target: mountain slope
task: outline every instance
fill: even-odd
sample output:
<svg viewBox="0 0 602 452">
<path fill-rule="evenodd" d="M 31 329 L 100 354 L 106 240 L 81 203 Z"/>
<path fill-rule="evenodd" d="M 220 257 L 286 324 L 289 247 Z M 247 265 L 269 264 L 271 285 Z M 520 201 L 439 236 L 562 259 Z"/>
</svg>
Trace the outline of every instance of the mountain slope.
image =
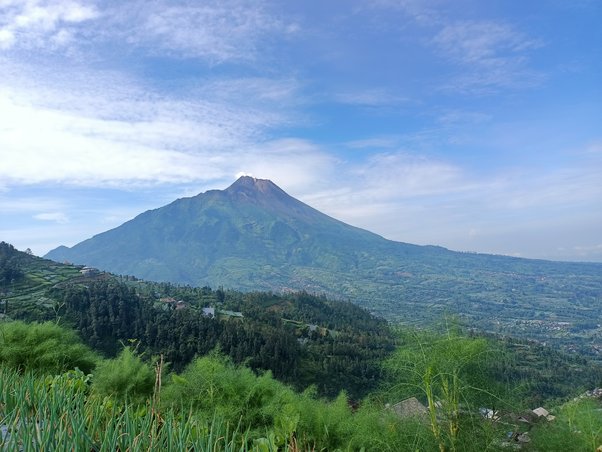
<svg viewBox="0 0 602 452">
<path fill-rule="evenodd" d="M 117 273 L 130 274 L 143 278 L 197 285 L 206 284 L 245 288 L 281 289 L 290 283 L 298 288 L 309 288 L 313 285 L 309 279 L 296 275 L 298 268 L 321 269 L 337 272 L 349 272 L 366 265 L 366 260 L 382 260 L 381 254 L 389 252 L 392 244 L 400 254 L 409 254 L 423 250 L 417 246 L 390 242 L 377 235 L 335 220 L 291 197 L 270 181 L 243 177 L 224 191 L 213 190 L 191 198 L 180 199 L 162 208 L 146 212 L 117 228 L 98 235 L 71 248 L 60 247 L 47 254 L 48 258 L 86 264 Z"/>
<path fill-rule="evenodd" d="M 144 213 L 119 227 L 93 237 L 70 248 L 60 247 L 47 254 L 48 258 L 93 266 L 105 270 L 152 280 L 173 282 L 198 286 L 208 285 L 250 290 L 306 290 L 352 300 L 380 315 L 397 320 L 426 322 L 445 314 L 458 314 L 483 329 L 548 340 L 552 339 L 567 347 L 575 346 L 571 332 L 581 337 L 591 353 L 596 353 L 595 347 L 602 346 L 598 324 L 602 322 L 602 264 L 564 263 L 455 252 L 439 247 L 414 245 L 390 241 L 370 232 L 345 224 L 319 212 L 288 195 L 270 181 L 243 177 L 225 190 L 212 190 L 190 198 L 179 199 L 164 207 Z"/>
</svg>

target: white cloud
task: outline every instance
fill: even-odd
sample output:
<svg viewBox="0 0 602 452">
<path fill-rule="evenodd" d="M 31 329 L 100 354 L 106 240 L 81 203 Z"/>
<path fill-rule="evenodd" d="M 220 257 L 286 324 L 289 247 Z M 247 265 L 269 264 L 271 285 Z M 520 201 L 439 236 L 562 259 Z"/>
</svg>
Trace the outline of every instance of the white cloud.
<svg viewBox="0 0 602 452">
<path fill-rule="evenodd" d="M 480 66 L 497 66 L 502 61 L 510 59 L 522 59 L 516 56 L 527 50 L 542 46 L 541 42 L 530 38 L 509 25 L 490 21 L 466 21 L 447 24 L 434 38 L 433 42 L 444 54 L 448 58 L 463 64 L 476 64 Z"/>
<path fill-rule="evenodd" d="M 49 42 L 57 46 L 64 46 L 70 41 L 74 30 L 78 24 L 99 17 L 99 11 L 92 5 L 73 0 L 25 0 L 23 1 L 5 1 L 0 4 L 0 48 L 6 49 L 16 46 L 27 48 L 36 47 L 47 47 Z"/>
<path fill-rule="evenodd" d="M 37 220 L 54 222 L 60 224 L 64 224 L 69 223 L 69 218 L 65 213 L 61 212 L 47 212 L 43 213 L 40 213 L 33 216 L 33 218 Z"/>
<path fill-rule="evenodd" d="M 428 198 L 461 192 L 469 189 L 461 168 L 446 162 L 431 159 L 406 152 L 399 151 L 372 155 L 361 162 L 338 164 L 329 186 L 304 197 L 310 203 L 336 217 L 354 223 L 374 225 L 370 229 L 376 231 L 388 230 L 386 218 L 397 215 L 412 203 L 428 202 Z"/>
<path fill-rule="evenodd" d="M 324 151 L 318 146 L 306 140 L 288 138 L 277 140 L 269 141 L 248 149 L 247 152 L 241 153 L 233 164 L 237 171 L 248 171 L 258 178 L 270 179 L 292 193 L 302 193 L 320 186 L 327 182 L 339 163 L 337 159 Z"/>
<path fill-rule="evenodd" d="M 417 26 L 422 37 L 416 40 L 427 48 L 434 50 L 442 59 L 450 64 L 442 74 L 445 80 L 441 90 L 462 94 L 492 94 L 504 89 L 523 89 L 541 85 L 547 79 L 545 74 L 531 67 L 530 62 L 530 53 L 544 45 L 543 40 L 530 36 L 511 23 L 494 19 L 464 20 L 454 18 L 465 16 L 461 6 L 447 2 L 436 0 L 371 0 L 369 4 L 378 10 L 389 12 L 399 12 Z"/>
<path fill-rule="evenodd" d="M 329 183 L 298 194 L 302 200 L 328 214 L 351 224 L 371 230 L 391 239 L 413 243 L 442 245 L 457 250 L 477 250 L 501 254 L 512 254 L 518 249 L 526 256 L 553 259 L 575 259 L 577 251 L 555 252 L 549 243 L 563 244 L 567 250 L 572 250 L 576 243 L 584 247 L 580 252 L 584 260 L 601 260 L 602 256 L 596 248 L 586 244 L 594 239 L 594 244 L 599 243 L 599 233 L 587 225 L 602 225 L 602 184 L 599 177 L 601 167 L 596 155 L 588 154 L 561 169 L 546 169 L 536 164 L 527 166 L 523 165 L 521 170 L 498 168 L 495 172 L 484 175 L 452 162 L 402 151 L 380 153 L 356 163 L 338 162 L 328 178 Z M 583 234 L 573 235 L 568 231 L 583 230 Z"/>
<path fill-rule="evenodd" d="M 545 79 L 544 75 L 528 67 L 528 51 L 535 49 L 543 45 L 541 41 L 530 37 L 507 24 L 490 21 L 465 21 L 459 22 L 447 23 L 435 36 L 432 41 L 436 48 L 444 57 L 462 68 L 462 73 L 454 77 L 446 84 L 446 88 L 458 92 L 465 92 L 481 94 L 495 92 L 502 88 L 524 88 L 538 85 Z"/>
<path fill-rule="evenodd" d="M 13 32 L 11 30 L 5 29 L 0 29 L 0 49 L 6 49 L 12 47 L 15 41 L 15 37 Z"/>
<path fill-rule="evenodd" d="M 269 10 L 267 2 L 247 0 L 211 0 L 200 2 L 189 0 L 130 0 L 126 1 L 34 0 L 5 1 L 0 2 L 0 49 L 49 50 L 63 49 L 72 45 L 80 52 L 92 43 L 100 51 L 100 45 L 109 45 L 111 53 L 134 50 L 150 55 L 200 58 L 212 64 L 223 63 L 227 61 L 252 62 L 266 50 L 272 36 L 288 37 L 299 33 L 299 25 L 279 18 Z"/>
<path fill-rule="evenodd" d="M 3 164 L 0 168 L 0 178 L 6 184 L 32 184 L 51 182 L 89 186 L 128 186 L 132 184 L 181 183 L 203 180 L 215 180 L 240 170 L 235 168 L 248 156 L 254 167 L 264 151 L 251 144 L 264 142 L 264 132 L 275 126 L 290 123 L 291 108 L 287 106 L 293 96 L 288 92 L 295 89 L 295 82 L 275 80 L 271 85 L 266 79 L 232 80 L 219 84 L 230 89 L 210 90 L 203 83 L 198 90 L 205 94 L 183 98 L 166 97 L 144 87 L 133 80 L 111 74 L 91 74 L 84 71 L 67 74 L 56 72 L 32 74 L 28 66 L 12 66 L 8 64 L 5 78 L 0 83 L 0 154 Z M 273 157 L 274 165 L 284 167 L 282 153 Z M 265 93 L 253 98 L 252 92 Z"/>
<path fill-rule="evenodd" d="M 299 102 L 301 85 L 296 79 L 277 79 L 261 77 L 253 77 L 249 78 L 224 78 L 217 80 L 206 80 L 199 82 L 199 86 L 194 88 L 200 97 L 218 100 L 225 103 L 235 103 L 239 105 L 257 104 L 274 106 L 295 104 Z"/>
<path fill-rule="evenodd" d="M 129 45 L 143 48 L 150 53 L 172 53 L 178 56 L 202 58 L 212 63 L 221 63 L 227 61 L 252 61 L 259 55 L 259 46 L 270 34 L 288 35 L 297 31 L 293 24 L 284 22 L 271 13 L 263 1 L 239 0 L 212 0 L 200 2 L 188 1 L 130 1 L 118 4 L 108 10 L 109 27 L 105 34 L 112 38 L 122 36 Z"/>
<path fill-rule="evenodd" d="M 21 195 L 17 195 L 12 193 L 8 194 L 0 193 L 0 213 L 6 216 L 14 214 L 39 212 L 45 209 L 63 209 L 66 207 L 64 202 L 59 199 L 51 197 L 29 196 L 25 197 Z M 8 193 L 9 189 L 6 189 L 6 193 Z"/>
</svg>

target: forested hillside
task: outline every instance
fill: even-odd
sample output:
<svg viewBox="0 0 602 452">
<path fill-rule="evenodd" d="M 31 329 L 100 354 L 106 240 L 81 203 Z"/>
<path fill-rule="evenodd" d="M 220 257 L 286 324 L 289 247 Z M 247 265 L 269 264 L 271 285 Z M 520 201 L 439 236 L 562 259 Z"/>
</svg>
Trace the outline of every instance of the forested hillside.
<svg viewBox="0 0 602 452">
<path fill-rule="evenodd" d="M 23 276 L 1 286 L 0 309 L 3 318 L 41 321 L 50 320 L 75 328 L 86 343 L 107 356 L 115 356 L 124 345 L 133 344 L 149 356 L 162 353 L 173 370 L 182 370 L 194 357 L 219 349 L 237 363 L 245 363 L 255 370 L 270 370 L 274 376 L 301 389 L 313 384 L 321 395 L 333 396 L 343 389 L 354 399 L 359 399 L 378 387 L 383 379 L 382 362 L 403 342 L 396 328 L 351 303 L 330 300 L 303 292 L 283 294 L 192 287 L 142 281 L 134 277 L 114 276 L 103 272 L 83 270 L 79 267 L 61 264 L 22 253 L 3 243 L 0 247 L 5 258 Z M 491 336 L 491 350 L 495 350 L 496 359 L 491 361 L 491 373 L 499 380 L 524 383 L 519 398 L 534 401 L 565 397 L 577 386 L 585 388 L 596 384 L 601 368 L 592 365 L 581 355 L 568 356 L 533 342 Z M 442 317 L 435 330 L 446 331 L 452 326 Z M 414 331 L 407 327 L 401 327 L 401 331 Z"/>
<path fill-rule="evenodd" d="M 336 302 L 304 293 L 282 295 L 255 292 L 248 293 L 219 289 L 184 287 L 163 283 L 152 283 L 96 272 L 83 276 L 77 267 L 59 264 L 20 253 L 4 243 L 2 247 L 15 267 L 24 268 L 22 281 L 4 284 L 2 300 L 3 316 L 25 320 L 54 320 L 74 327 L 89 345 L 108 356 L 113 356 L 122 348 L 122 344 L 137 343 L 140 351 L 150 354 L 162 353 L 173 369 L 180 370 L 196 356 L 203 355 L 217 348 L 238 363 L 246 362 L 252 369 L 271 370 L 275 377 L 301 388 L 314 384 L 321 394 L 333 396 L 343 389 L 356 398 L 363 396 L 378 384 L 380 377 L 380 361 L 392 351 L 394 342 L 387 323 L 350 303 Z M 203 308 L 210 308 L 213 314 L 203 314 Z"/>
</svg>

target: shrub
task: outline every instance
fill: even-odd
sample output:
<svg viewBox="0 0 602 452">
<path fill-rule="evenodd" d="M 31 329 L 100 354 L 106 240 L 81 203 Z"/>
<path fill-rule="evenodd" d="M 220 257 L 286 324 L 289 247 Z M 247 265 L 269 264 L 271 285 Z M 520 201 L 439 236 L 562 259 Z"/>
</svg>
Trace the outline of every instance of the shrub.
<svg viewBox="0 0 602 452">
<path fill-rule="evenodd" d="M 0 323 L 0 364 L 16 369 L 20 372 L 28 371 L 57 374 L 76 367 L 87 373 L 95 367 L 98 357 L 91 349 L 84 345 L 74 331 L 59 326 L 50 322 L 29 324 L 19 321 Z"/>
<path fill-rule="evenodd" d="M 134 401 L 139 401 L 150 395 L 153 391 L 155 375 L 151 366 L 146 363 L 129 347 L 125 347 L 115 359 L 106 360 L 100 363 L 93 375 L 93 386 L 96 392 L 104 396 L 114 396 L 120 399 L 126 399 Z"/>
<path fill-rule="evenodd" d="M 269 372 L 259 376 L 255 375 L 251 369 L 244 367 L 237 367 L 227 357 L 215 352 L 210 355 L 198 358 L 191 363 L 180 376 L 172 375 L 172 384 L 166 387 L 162 394 L 163 401 L 168 405 L 187 408 L 191 407 L 211 418 L 215 414 L 235 425 L 240 422 L 245 428 L 260 429 L 273 425 L 276 416 L 281 412 L 281 408 L 294 400 L 294 393 L 290 388 L 275 380 Z"/>
</svg>

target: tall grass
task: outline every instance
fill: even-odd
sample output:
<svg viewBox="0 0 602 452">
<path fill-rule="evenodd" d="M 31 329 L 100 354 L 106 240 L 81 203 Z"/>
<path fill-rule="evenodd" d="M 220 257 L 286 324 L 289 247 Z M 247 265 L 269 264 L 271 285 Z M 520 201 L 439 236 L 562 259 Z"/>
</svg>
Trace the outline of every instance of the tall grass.
<svg viewBox="0 0 602 452">
<path fill-rule="evenodd" d="M 115 403 L 113 399 L 89 394 L 84 374 L 74 370 L 58 377 L 37 377 L 31 374 L 20 375 L 13 370 L 0 368 L 0 427 L 2 427 L 0 439 L 0 450 L 18 450 L 29 451 L 52 450 L 96 451 L 187 450 L 212 451 L 244 451 L 252 449 L 247 432 L 243 432 L 217 418 L 205 419 L 192 412 L 183 415 L 172 410 L 160 414 L 150 409 L 150 404 L 136 406 L 127 404 L 121 405 Z"/>
<path fill-rule="evenodd" d="M 382 408 L 366 406 L 353 415 L 343 394 L 332 403 L 316 399 L 311 391 L 296 395 L 289 389 L 283 389 L 280 383 L 263 376 L 247 382 L 259 386 L 265 395 L 258 398 L 258 407 L 247 406 L 249 412 L 235 420 L 230 416 L 225 416 L 224 405 L 200 409 L 196 404 L 157 407 L 153 398 L 139 404 L 125 403 L 112 396 L 101 396 L 88 381 L 89 377 L 77 369 L 58 376 L 40 376 L 0 367 L 0 450 L 47 451 L 143 451 L 152 450 L 179 451 L 184 450 L 207 451 L 299 451 L 346 450 L 383 451 L 430 450 L 427 427 L 420 425 L 404 424 Z M 253 391 L 244 390 L 248 396 L 257 397 L 258 387 Z"/>
</svg>

